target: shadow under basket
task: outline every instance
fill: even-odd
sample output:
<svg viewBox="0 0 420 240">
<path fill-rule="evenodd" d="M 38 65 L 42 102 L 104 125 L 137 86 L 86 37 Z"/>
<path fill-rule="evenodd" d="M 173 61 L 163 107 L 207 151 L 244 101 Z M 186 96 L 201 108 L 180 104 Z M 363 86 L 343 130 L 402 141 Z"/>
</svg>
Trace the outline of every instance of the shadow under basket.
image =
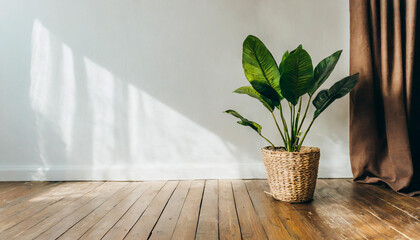
<svg viewBox="0 0 420 240">
<path fill-rule="evenodd" d="M 266 169 L 268 182 L 270 189 L 269 195 L 278 200 L 293 203 L 307 202 L 313 199 L 314 192 L 316 184 L 320 154 L 320 149 L 315 147 L 306 147 L 302 146 L 300 152 L 289 152 L 283 147 L 274 147 L 270 146 L 261 149 L 264 163 Z"/>
</svg>

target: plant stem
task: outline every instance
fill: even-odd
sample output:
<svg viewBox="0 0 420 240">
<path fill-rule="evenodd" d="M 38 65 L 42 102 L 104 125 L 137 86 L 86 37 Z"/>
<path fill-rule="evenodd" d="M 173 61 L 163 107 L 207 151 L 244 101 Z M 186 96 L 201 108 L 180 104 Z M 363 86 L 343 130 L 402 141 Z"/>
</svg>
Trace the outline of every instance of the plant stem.
<svg viewBox="0 0 420 240">
<path fill-rule="evenodd" d="M 285 145 L 286 145 L 286 141 L 284 137 L 283 133 L 282 133 L 277 121 L 274 114 L 273 113 L 272 111 L 271 113 L 274 120 L 278 130 L 282 138 Z"/>
<path fill-rule="evenodd" d="M 275 147 L 274 144 L 265 137 L 260 133 L 258 134 L 268 142 L 272 145 L 271 146 Z"/>
<path fill-rule="evenodd" d="M 298 129 L 298 125 L 301 111 L 302 101 L 302 97 L 300 97 L 298 110 L 297 115 L 295 122 L 295 127 L 294 125 L 295 131 L 296 132 L 297 132 L 298 135 L 298 131 L 296 131 Z"/>
<path fill-rule="evenodd" d="M 302 119 L 300 124 L 298 128 L 298 131 L 299 133 L 302 127 L 308 111 L 310 103 L 312 96 L 310 96 L 308 100 L 308 101 L 305 112 Z"/>
<path fill-rule="evenodd" d="M 290 113 L 291 114 L 290 116 L 291 130 L 291 134 L 293 140 L 293 129 L 294 123 L 293 125 L 294 119 L 294 109 L 293 105 L 289 103 Z"/>
<path fill-rule="evenodd" d="M 293 148 L 294 150 L 298 142 L 298 138 L 299 134 L 298 128 L 300 115 L 302 103 L 302 97 L 300 97 L 299 101 L 299 105 L 297 114 L 296 118 L 294 122 L 293 128 L 294 130 L 295 140 L 293 146 Z"/>
<path fill-rule="evenodd" d="M 299 145 L 298 146 L 297 151 L 300 151 L 301 146 L 306 137 L 306 136 L 309 131 L 311 127 L 314 122 L 314 120 L 317 118 L 313 118 L 306 131 L 301 140 Z"/>
<path fill-rule="evenodd" d="M 286 121 L 283 114 L 281 102 L 279 105 L 279 109 L 282 122 L 284 130 L 286 136 L 285 136 L 287 141 L 286 142 L 285 146 L 287 149 L 290 141 L 290 137 L 288 133 L 288 129 L 287 126 Z"/>
<path fill-rule="evenodd" d="M 290 115 L 291 133 L 291 140 L 289 144 L 290 144 L 290 150 L 288 151 L 293 151 L 293 147 L 295 144 L 296 136 L 294 127 L 295 113 L 295 106 L 289 103 L 290 112 L 291 116 Z"/>
</svg>

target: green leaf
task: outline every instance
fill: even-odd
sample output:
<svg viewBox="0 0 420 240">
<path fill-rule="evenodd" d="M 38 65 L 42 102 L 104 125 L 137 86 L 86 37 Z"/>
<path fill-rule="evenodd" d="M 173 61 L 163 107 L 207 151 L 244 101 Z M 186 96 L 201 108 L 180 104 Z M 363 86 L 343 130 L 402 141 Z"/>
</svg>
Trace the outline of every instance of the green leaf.
<svg viewBox="0 0 420 240">
<path fill-rule="evenodd" d="M 353 89 L 358 81 L 359 73 L 350 76 L 348 76 L 337 82 L 330 88 L 327 90 L 321 90 L 312 102 L 316 109 L 315 113 L 314 114 L 314 118 L 316 118 L 333 102 L 337 99 L 343 97 Z"/>
<path fill-rule="evenodd" d="M 242 94 L 246 94 L 251 97 L 255 98 L 261 102 L 270 112 L 273 112 L 274 110 L 274 106 L 272 102 L 268 99 L 265 97 L 261 95 L 251 86 L 243 86 L 245 87 L 241 87 L 235 90 L 234 93 Z"/>
<path fill-rule="evenodd" d="M 256 91 L 273 102 L 273 104 L 277 106 L 280 102 L 282 98 L 280 94 L 280 84 L 279 86 L 280 74 L 277 65 L 272 55 L 263 43 L 257 37 L 250 35 L 245 40 L 243 44 L 243 52 L 242 61 L 245 74 L 248 80 Z"/>
<path fill-rule="evenodd" d="M 285 59 L 289 56 L 289 51 L 286 51 L 283 55 L 281 63 L 279 64 L 279 68 L 280 74 L 282 74 L 284 70 L 284 63 Z"/>
<path fill-rule="evenodd" d="M 280 79 L 281 91 L 282 95 L 291 103 L 295 106 L 297 104 L 299 97 L 308 92 L 313 86 L 313 70 L 312 61 L 310 55 L 300 46 L 290 53 L 288 57 L 284 61 L 284 69 Z"/>
<path fill-rule="evenodd" d="M 296 50 L 303 49 L 303 47 L 301 43 L 298 47 L 290 52 L 289 55 L 295 52 Z"/>
<path fill-rule="evenodd" d="M 243 125 L 244 126 L 248 126 L 252 128 L 254 130 L 259 134 L 261 135 L 261 131 L 262 127 L 259 124 L 249 120 L 241 116 L 240 114 L 233 110 L 227 110 L 223 112 L 226 113 L 233 115 L 241 120 L 236 123 Z"/>
<path fill-rule="evenodd" d="M 312 96 L 316 91 L 327 79 L 330 75 L 334 69 L 341 55 L 342 51 L 343 50 L 339 50 L 334 53 L 328 57 L 327 57 L 320 62 L 315 68 L 314 73 L 314 85 L 312 89 L 308 92 L 309 96 Z"/>
</svg>

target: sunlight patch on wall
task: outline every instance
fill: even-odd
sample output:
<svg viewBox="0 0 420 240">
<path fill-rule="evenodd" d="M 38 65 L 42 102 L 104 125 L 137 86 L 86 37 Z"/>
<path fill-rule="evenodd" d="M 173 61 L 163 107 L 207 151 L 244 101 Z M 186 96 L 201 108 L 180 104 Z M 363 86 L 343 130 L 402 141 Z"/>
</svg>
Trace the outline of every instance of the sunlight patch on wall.
<svg viewBox="0 0 420 240">
<path fill-rule="evenodd" d="M 191 165 L 212 166 L 220 164 L 241 162 L 234 153 L 236 150 L 235 146 L 223 140 L 219 136 L 185 116 L 141 89 L 139 82 L 121 79 L 109 70 L 86 56 L 80 56 L 47 29 L 38 19 L 33 23 L 30 97 L 31 105 L 36 121 L 37 140 L 41 162 L 36 164 L 41 165 L 35 174 L 39 180 L 51 167 L 82 166 L 93 168 L 130 166 L 153 167 L 165 166 L 165 167 Z"/>
<path fill-rule="evenodd" d="M 88 58 L 84 58 L 88 87 L 93 115 L 93 162 L 95 166 L 115 164 L 119 165 L 124 164 L 159 165 L 193 163 L 201 163 L 224 162 L 235 158 L 231 152 L 232 146 L 227 147 L 222 139 L 213 133 L 174 110 L 140 89 L 138 86 L 114 76 L 111 72 L 95 63 Z M 126 143 L 126 153 L 117 146 L 121 142 Z M 127 129 L 127 136 L 121 136 L 122 127 Z M 121 126 L 118 121 L 123 121 L 127 126 Z M 119 116 L 125 112 L 126 116 Z"/>
<path fill-rule="evenodd" d="M 47 112 L 48 104 L 51 99 L 49 99 L 49 92 L 53 91 L 51 84 L 51 71 L 53 62 L 51 61 L 50 36 L 49 31 L 37 20 L 34 21 L 32 34 L 31 69 L 31 79 L 30 96 L 32 107 L 35 111 L 41 114 L 46 114 Z"/>
<path fill-rule="evenodd" d="M 115 134 L 116 136 L 115 121 L 116 114 L 115 107 L 115 83 L 116 79 L 112 73 L 85 57 L 84 62 L 86 70 L 87 86 L 93 114 L 92 135 L 93 133 L 92 151 L 93 162 L 94 166 L 112 164 L 114 158 L 119 156 L 115 156 Z"/>
<path fill-rule="evenodd" d="M 135 85 L 129 84 L 128 88 L 129 98 L 130 114 L 128 118 L 131 130 L 130 134 L 131 156 L 135 164 L 140 159 L 149 159 L 148 163 L 164 163 L 168 164 L 185 163 L 205 163 L 209 164 L 230 161 L 235 158 L 230 151 L 232 146 L 228 147 L 221 138 L 154 98 L 145 92 L 138 89 Z"/>
<path fill-rule="evenodd" d="M 76 95 L 75 82 L 74 63 L 73 54 L 70 48 L 66 45 L 62 43 L 62 55 L 60 67 L 61 77 L 61 93 L 59 105 L 60 111 L 60 118 L 59 120 L 61 128 L 63 140 L 66 143 L 67 151 L 71 151 L 72 147 L 72 136 L 74 120 L 75 108 L 75 101 Z"/>
<path fill-rule="evenodd" d="M 52 160 L 62 161 L 67 159 L 68 153 L 72 151 L 72 137 L 75 106 L 75 88 L 74 57 L 71 49 L 46 29 L 39 20 L 35 20 L 33 26 L 31 48 L 31 64 L 30 77 L 31 81 L 29 94 L 32 109 L 35 115 L 38 147 L 41 161 L 44 168 L 53 165 Z M 42 171 L 36 175 L 43 175 Z"/>
<path fill-rule="evenodd" d="M 31 61 L 31 75 L 30 98 L 32 108 L 35 113 L 37 133 L 37 139 L 40 157 L 43 167 L 48 167 L 49 164 L 47 154 L 48 149 L 42 129 L 45 121 L 43 117 L 44 116 L 48 115 L 49 104 L 52 99 L 49 93 L 54 90 L 51 83 L 52 73 L 51 71 L 53 62 L 51 59 L 51 44 L 49 31 L 37 20 L 35 19 L 32 32 L 31 53 L 32 58 Z M 43 170 L 38 169 L 38 171 L 33 175 L 40 177 L 44 175 Z"/>
</svg>

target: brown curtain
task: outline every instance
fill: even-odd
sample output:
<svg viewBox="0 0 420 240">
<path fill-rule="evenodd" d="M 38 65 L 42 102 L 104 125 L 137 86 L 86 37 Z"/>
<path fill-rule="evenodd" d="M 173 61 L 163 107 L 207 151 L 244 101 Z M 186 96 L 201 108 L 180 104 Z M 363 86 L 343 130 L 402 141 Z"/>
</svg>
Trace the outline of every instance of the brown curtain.
<svg viewBox="0 0 420 240">
<path fill-rule="evenodd" d="M 397 192 L 412 196 L 420 193 L 420 91 L 420 43 L 419 28 L 420 22 L 416 26 L 416 19 L 420 17 L 417 12 L 417 0 L 350 0 L 350 74 L 360 72 L 359 82 L 350 95 L 350 152 L 353 175 L 355 181 L 365 183 L 384 182 Z"/>
</svg>

